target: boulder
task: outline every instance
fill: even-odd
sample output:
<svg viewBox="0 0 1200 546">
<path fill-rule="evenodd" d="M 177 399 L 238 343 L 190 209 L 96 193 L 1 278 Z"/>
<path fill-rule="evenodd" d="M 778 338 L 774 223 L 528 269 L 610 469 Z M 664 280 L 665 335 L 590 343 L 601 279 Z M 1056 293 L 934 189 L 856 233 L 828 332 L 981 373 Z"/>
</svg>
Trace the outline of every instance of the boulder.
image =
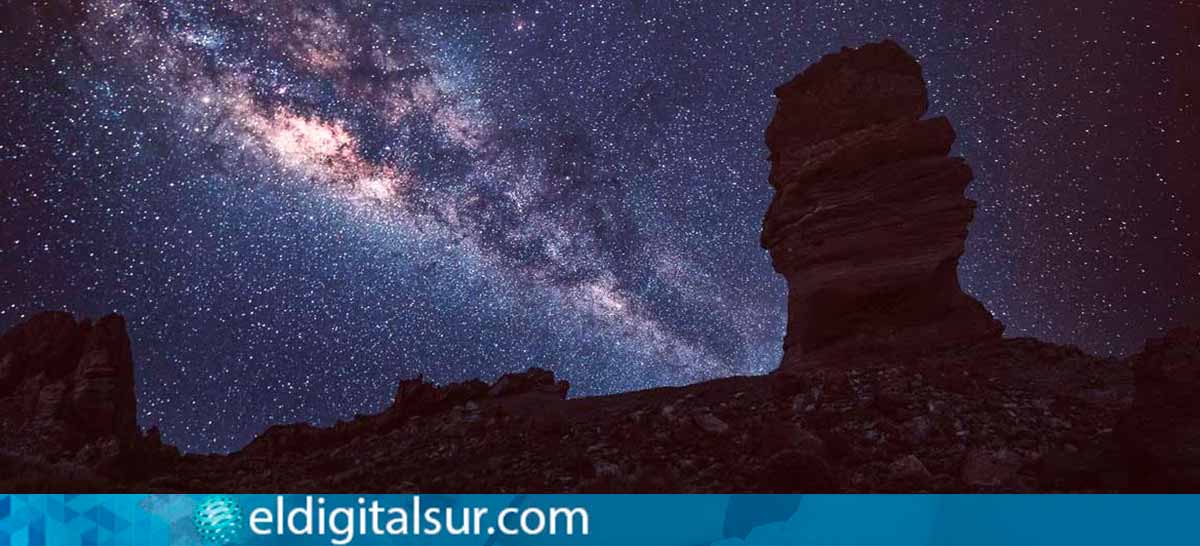
<svg viewBox="0 0 1200 546">
<path fill-rule="evenodd" d="M 912 453 L 894 461 L 889 465 L 886 483 L 889 489 L 899 491 L 919 491 L 928 489 L 932 484 L 933 476 L 920 459 Z"/>
<path fill-rule="evenodd" d="M 1012 488 L 1018 485 L 1017 480 L 1019 472 L 1022 466 L 1022 460 L 1019 455 L 1008 449 L 975 448 L 967 453 L 961 471 L 961 479 L 966 485 L 985 490 L 992 490 Z"/>
</svg>

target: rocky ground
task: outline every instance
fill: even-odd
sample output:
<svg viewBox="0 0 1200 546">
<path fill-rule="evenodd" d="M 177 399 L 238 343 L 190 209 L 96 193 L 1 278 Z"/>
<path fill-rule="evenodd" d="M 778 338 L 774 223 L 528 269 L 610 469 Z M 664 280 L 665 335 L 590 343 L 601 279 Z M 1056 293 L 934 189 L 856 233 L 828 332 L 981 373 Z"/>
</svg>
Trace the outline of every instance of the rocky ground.
<svg viewBox="0 0 1200 546">
<path fill-rule="evenodd" d="M 505 376 L 492 385 L 475 381 L 438 387 L 417 379 L 399 384 L 394 404 L 387 411 L 322 429 L 303 424 L 272 427 L 239 452 L 228 455 L 182 455 L 149 432 L 122 439 L 120 430 L 73 420 L 72 397 L 33 396 L 32 391 L 89 391 L 64 379 L 88 376 L 69 366 L 58 370 L 28 368 L 14 381 L 16 365 L 42 361 L 70 318 L 58 312 L 29 322 L 48 330 L 16 329 L 0 339 L 4 444 L 0 451 L 0 490 L 41 490 L 491 492 L 749 492 L 753 491 L 942 492 L 1200 490 L 1200 418 L 1191 396 L 1200 381 L 1200 330 L 1181 330 L 1147 344 L 1146 350 L 1127 360 L 1097 359 L 1074 349 L 1027 339 L 1010 339 L 898 361 L 875 359 L 752 377 L 734 377 L 689 386 L 575 399 L 566 399 L 567 385 L 543 369 Z M 97 360 L 81 352 L 76 364 Z M 82 332 L 96 327 L 71 321 Z"/>
<path fill-rule="evenodd" d="M 344 425 L 342 434 L 314 432 L 306 441 L 253 445 L 228 460 L 184 461 L 192 480 L 164 481 L 158 484 L 180 490 L 217 482 L 234 489 L 362 489 L 364 485 L 402 491 L 661 491 L 729 492 L 750 491 L 958 491 L 1121 490 L 1129 485 L 1113 426 L 1133 400 L 1132 374 L 1125 363 L 1093 359 L 1075 350 L 1027 340 L 1011 340 L 959 353 L 946 353 L 907 363 L 876 362 L 760 377 L 731 378 L 680 388 L 667 388 L 605 397 L 565 400 L 547 394 L 553 379 L 544 371 L 517 377 L 528 386 L 503 395 L 482 394 L 431 414 L 401 398 L 387 415 Z M 450 386 L 446 397 L 461 387 Z"/>
</svg>

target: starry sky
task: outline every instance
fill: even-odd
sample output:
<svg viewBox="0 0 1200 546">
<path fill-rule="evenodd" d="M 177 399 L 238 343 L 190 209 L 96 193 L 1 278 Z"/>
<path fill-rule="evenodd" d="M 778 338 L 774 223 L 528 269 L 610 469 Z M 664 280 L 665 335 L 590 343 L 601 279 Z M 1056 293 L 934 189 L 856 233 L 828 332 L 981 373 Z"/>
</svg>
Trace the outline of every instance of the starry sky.
<svg viewBox="0 0 1200 546">
<path fill-rule="evenodd" d="M 891 37 L 921 60 L 931 89 L 931 113 L 949 115 L 960 135 L 956 149 L 977 171 L 969 192 L 980 204 L 960 272 L 964 288 L 984 302 L 1015 337 L 1029 335 L 1107 355 L 1124 355 L 1167 327 L 1200 321 L 1200 131 L 1196 108 L 1200 33 L 1196 2 L 886 1 L 738 2 L 706 1 L 523 2 L 456 0 L 275 2 L 160 0 L 7 2 L 0 27 L 0 114 L 0 327 L 7 328 L 41 309 L 64 309 L 92 317 L 114 311 L 127 316 L 134 346 L 141 423 L 161 426 L 166 440 L 194 452 L 235 450 L 271 423 L 305 421 L 323 424 L 384 408 L 398 379 L 422 374 L 438 383 L 543 366 L 572 381 L 574 395 L 612 392 L 772 370 L 780 358 L 786 289 L 756 241 L 770 192 L 762 133 L 775 105 L 770 91 L 825 53 Z"/>
</svg>

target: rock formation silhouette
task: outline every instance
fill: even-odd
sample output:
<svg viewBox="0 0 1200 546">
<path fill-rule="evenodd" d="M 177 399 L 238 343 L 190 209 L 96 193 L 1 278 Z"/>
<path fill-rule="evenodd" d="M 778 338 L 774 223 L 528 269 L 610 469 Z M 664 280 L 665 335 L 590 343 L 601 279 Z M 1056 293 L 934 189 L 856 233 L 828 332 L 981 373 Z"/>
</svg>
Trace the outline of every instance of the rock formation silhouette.
<svg viewBox="0 0 1200 546">
<path fill-rule="evenodd" d="M 961 291 L 956 271 L 976 204 L 962 195 L 973 174 L 963 159 L 947 157 L 956 135 L 945 117 L 922 120 L 929 102 L 919 63 L 896 43 L 887 41 L 829 55 L 775 91 L 778 107 L 765 135 L 772 165 L 770 182 L 777 192 L 763 220 L 762 245 L 769 250 L 776 270 L 788 280 L 788 323 L 781 368 L 860 361 L 874 353 L 889 356 L 999 339 L 1003 328 L 979 302 Z"/>
<path fill-rule="evenodd" d="M 14 478 L 26 464 L 10 457 L 32 457 L 35 470 L 43 463 L 62 463 L 109 475 L 125 477 L 127 469 L 150 457 L 178 455 L 175 448 L 163 445 L 157 428 L 143 434 L 138 427 L 134 383 L 134 367 L 125 321 L 120 315 L 108 315 L 93 323 L 87 320 L 77 322 L 69 313 L 46 311 L 12 328 L 0 338 L 0 478 Z M 70 479 L 56 483 L 70 490 Z M 12 467 L 5 477 L 6 460 Z"/>
<path fill-rule="evenodd" d="M 41 451 L 74 450 L 100 439 L 117 447 L 131 445 L 138 436 L 133 380 L 133 364 L 124 319 L 116 315 L 109 315 L 93 323 L 87 321 L 77 322 L 67 312 L 42 313 L 7 332 L 0 341 L 0 393 L 7 394 L 4 430 L 18 433 L 15 437 L 26 441 Z"/>
</svg>

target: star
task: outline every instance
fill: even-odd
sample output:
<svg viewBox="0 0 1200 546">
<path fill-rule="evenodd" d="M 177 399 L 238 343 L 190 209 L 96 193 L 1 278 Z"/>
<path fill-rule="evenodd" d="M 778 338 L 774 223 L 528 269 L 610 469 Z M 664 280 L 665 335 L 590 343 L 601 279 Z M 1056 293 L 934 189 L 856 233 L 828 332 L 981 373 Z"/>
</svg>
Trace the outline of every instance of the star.
<svg viewBox="0 0 1200 546">
<path fill-rule="evenodd" d="M 1014 336 L 1031 335 L 1105 354 L 1124 354 L 1165 327 L 1200 320 L 1196 171 L 1195 82 L 1189 75 L 1200 49 L 1185 40 L 1162 39 L 1178 25 L 1173 9 L 1154 3 L 1111 3 L 1085 10 L 1044 3 L 1017 7 L 973 0 L 886 4 L 766 2 L 632 3 L 446 2 L 418 5 L 339 0 L 315 6 L 168 1 L 160 5 L 94 0 L 78 11 L 18 6 L 5 33 L 0 100 L 9 129 L 0 139 L 5 181 L 0 196 L 0 327 L 7 328 L 40 309 L 65 309 L 93 317 L 114 310 L 128 317 L 136 361 L 141 421 L 161 426 L 165 440 L 192 451 L 235 450 L 271 423 L 301 421 L 323 424 L 386 406 L 397 380 L 419 374 L 443 383 L 542 366 L 571 381 L 574 395 L 591 395 L 771 371 L 779 362 L 787 308 L 785 287 L 757 242 L 769 198 L 763 131 L 775 105 L 770 91 L 828 52 L 892 36 L 919 57 L 931 86 L 931 114 L 948 116 L 959 135 L 957 150 L 975 169 L 972 198 L 980 202 L 959 274 L 964 288 L 985 303 Z"/>
</svg>

